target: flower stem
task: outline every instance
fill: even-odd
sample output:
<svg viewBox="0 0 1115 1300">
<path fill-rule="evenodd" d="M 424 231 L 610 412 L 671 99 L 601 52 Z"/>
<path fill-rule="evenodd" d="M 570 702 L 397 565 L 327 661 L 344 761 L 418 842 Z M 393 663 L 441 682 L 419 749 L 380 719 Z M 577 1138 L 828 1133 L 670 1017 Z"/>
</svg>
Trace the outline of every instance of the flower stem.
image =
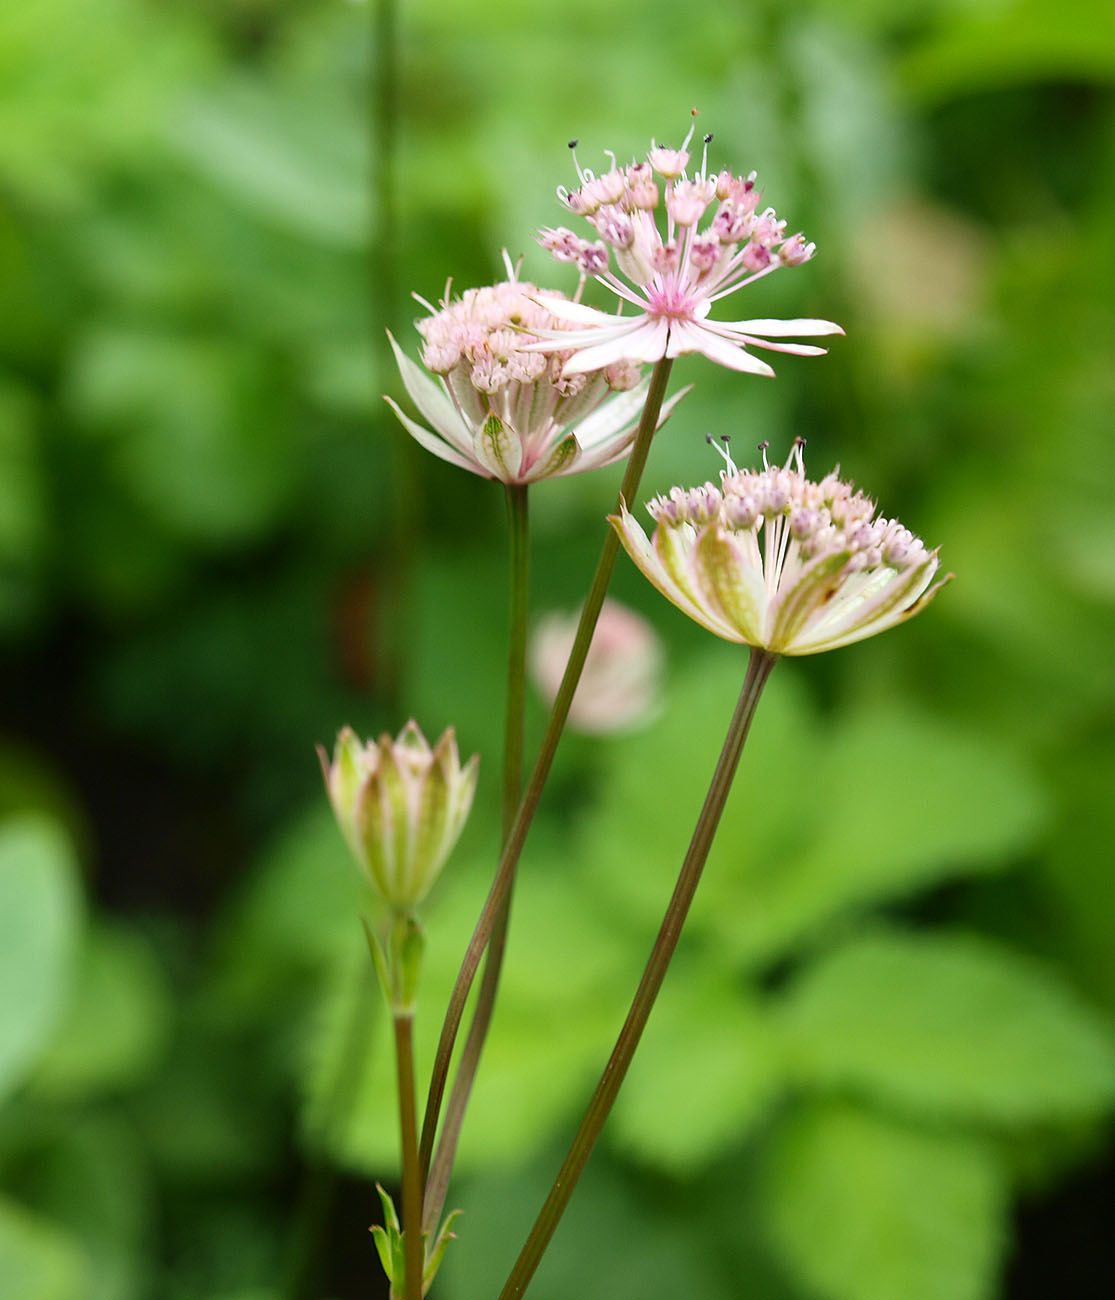
<svg viewBox="0 0 1115 1300">
<path fill-rule="evenodd" d="M 475 928 L 451 995 L 437 1050 L 423 1124 L 420 1158 L 424 1176 L 428 1170 L 451 1058 L 466 1001 L 482 957 L 513 884 L 516 867 L 544 787 L 547 780 L 618 555 L 619 542 L 614 530 L 609 527 L 593 581 L 581 615 L 575 639 L 543 742 L 503 848 L 497 872 Z M 637 492 L 658 422 L 673 360 L 663 357 L 654 366 L 646 400 L 619 494 L 625 502 L 632 500 Z"/>
<path fill-rule="evenodd" d="M 422 1196 L 418 1156 L 417 1122 L 413 1046 L 413 1016 L 409 1013 L 394 1012 L 394 1024 L 402 1156 L 403 1210 L 402 1223 L 405 1267 L 403 1300 L 422 1300 L 424 1261 L 421 1220 Z"/>
<path fill-rule="evenodd" d="M 566 1207 L 621 1086 L 665 976 L 702 873 L 761 693 L 777 657 L 760 649 L 752 649 L 746 678 L 704 803 L 659 932 L 626 1019 L 575 1138 L 551 1190 L 500 1295 L 499 1300 L 516 1300 L 523 1295 Z"/>
<path fill-rule="evenodd" d="M 523 767 L 527 632 L 529 604 L 529 502 L 527 485 L 507 484 L 510 554 L 510 601 L 508 671 L 502 786 L 502 844 L 506 842 L 520 799 Z M 459 1062 L 440 1135 L 424 1189 L 423 1230 L 435 1234 L 442 1213 L 465 1114 L 494 1009 L 501 972 L 511 907 L 511 891 L 505 896 L 493 930 L 475 1009 Z"/>
</svg>

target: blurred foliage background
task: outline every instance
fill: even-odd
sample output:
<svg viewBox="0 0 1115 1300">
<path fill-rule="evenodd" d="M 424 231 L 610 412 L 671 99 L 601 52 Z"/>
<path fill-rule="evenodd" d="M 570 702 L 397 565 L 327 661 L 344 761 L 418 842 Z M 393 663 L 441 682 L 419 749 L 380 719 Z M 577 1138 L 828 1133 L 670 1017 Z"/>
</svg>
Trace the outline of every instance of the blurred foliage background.
<svg viewBox="0 0 1115 1300">
<path fill-rule="evenodd" d="M 479 0 L 363 5 L 327 0 L 28 0 L 0 8 L 0 1293 L 26 1300 L 289 1300 L 375 1294 L 373 1179 L 396 1177 L 391 1073 L 356 916 L 364 903 L 325 805 L 311 745 L 349 721 L 361 732 L 456 723 L 464 750 L 485 755 L 478 809 L 435 901 L 423 1030 L 427 1046 L 493 865 L 505 623 L 501 492 L 420 455 L 379 399 L 402 388 L 384 361 L 383 326 L 414 347 L 412 300 L 497 278 L 505 244 L 537 282 L 572 289 L 531 238 L 560 215 L 552 191 L 572 179 L 567 138 L 588 166 L 680 139 L 697 104 L 718 166 L 758 170 L 772 203 L 821 248 L 809 267 L 759 284 L 736 315 L 828 315 L 848 328 L 823 361 L 783 359 L 774 383 L 679 363 L 675 381 L 697 385 L 654 446 L 645 492 L 714 474 L 706 431 L 784 448 L 804 433 L 814 471 L 839 464 L 942 552 L 958 579 L 922 620 L 836 655 L 782 664 L 771 682 L 694 918 L 624 1096 L 532 1294 L 768 1300 L 1088 1300 L 1115 1290 L 1109 1226 L 1115 1086 L 1115 890 L 1112 886 L 1115 299 L 1115 16 L 1104 0 L 831 0 L 498 6 Z M 467 1210 L 438 1286 L 446 1300 L 492 1297 L 517 1251 L 621 1017 L 699 804 L 744 669 L 741 655 L 688 624 L 621 561 L 615 590 L 652 619 L 669 645 L 668 687 L 658 721 L 624 739 L 568 737 L 524 861 L 506 984 L 450 1202 Z M 583 596 L 619 474 L 611 471 L 535 489 L 535 610 L 575 606 Z"/>
</svg>

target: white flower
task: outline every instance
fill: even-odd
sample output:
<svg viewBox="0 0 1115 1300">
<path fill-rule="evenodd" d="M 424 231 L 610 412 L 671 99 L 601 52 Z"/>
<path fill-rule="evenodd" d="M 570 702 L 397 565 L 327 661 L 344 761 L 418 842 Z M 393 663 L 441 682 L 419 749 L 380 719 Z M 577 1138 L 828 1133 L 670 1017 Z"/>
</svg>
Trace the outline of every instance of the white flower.
<svg viewBox="0 0 1115 1300">
<path fill-rule="evenodd" d="M 783 655 L 809 655 L 855 642 L 897 625 L 922 610 L 952 575 L 931 585 L 939 566 L 938 555 L 897 521 L 875 516 L 875 503 L 832 472 L 818 484 L 805 479 L 800 439 L 784 468 L 764 466 L 763 471 L 737 470 L 730 460 L 718 486 L 711 483 L 689 490 L 677 488 L 647 505 L 658 526 L 650 540 L 626 508 L 610 519 L 630 557 L 658 590 L 687 615 L 722 638 Z"/>
<path fill-rule="evenodd" d="M 510 484 L 522 484 L 605 466 L 623 458 L 631 447 L 648 388 L 635 364 L 620 359 L 600 367 L 581 367 L 577 374 L 563 375 L 563 365 L 572 354 L 547 343 L 548 356 L 529 348 L 544 334 L 558 339 L 567 325 L 538 301 L 543 293 L 531 284 L 518 282 L 508 260 L 509 281 L 468 291 L 452 302 L 446 301 L 416 325 L 424 340 L 422 359 L 428 375 L 389 336 L 406 390 L 434 432 L 407 416 L 391 398 L 386 399 L 408 432 L 427 450 L 462 469 Z M 665 404 L 659 424 L 665 421 L 681 394 Z M 547 293 L 548 304 L 566 301 L 559 294 Z"/>
<path fill-rule="evenodd" d="M 574 192 L 558 191 L 568 210 L 587 219 L 599 238 L 592 242 L 563 227 L 543 230 L 539 242 L 560 261 L 576 262 L 582 274 L 596 279 L 636 311 L 632 316 L 615 315 L 575 302 L 540 294 L 538 299 L 569 331 L 544 335 L 575 356 L 565 362 L 564 374 L 572 375 L 624 360 L 640 363 L 697 352 L 730 369 L 770 376 L 774 369 L 746 350 L 752 346 L 800 355 L 820 355 L 826 350 L 813 345 L 773 340 L 844 333 L 833 321 L 814 319 L 717 321 L 710 318 L 713 303 L 780 268 L 802 264 L 813 256 L 816 248 L 800 234 L 786 235 L 786 225 L 770 207 L 760 211 L 755 176 L 707 175 L 705 159 L 694 178 L 686 177 L 692 128 L 680 151 L 652 146 L 646 163 L 615 166 L 599 177 L 577 167 L 581 185 Z M 711 217 L 703 231 L 697 227 L 710 210 Z M 621 276 L 609 267 L 612 254 Z M 665 209 L 661 228 L 657 214 Z"/>
</svg>

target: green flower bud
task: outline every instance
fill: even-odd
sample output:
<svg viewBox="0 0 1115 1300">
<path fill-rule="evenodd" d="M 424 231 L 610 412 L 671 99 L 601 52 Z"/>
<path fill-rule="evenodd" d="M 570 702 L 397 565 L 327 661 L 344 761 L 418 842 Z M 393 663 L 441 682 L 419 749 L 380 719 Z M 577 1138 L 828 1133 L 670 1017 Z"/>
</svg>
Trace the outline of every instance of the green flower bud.
<svg viewBox="0 0 1115 1300">
<path fill-rule="evenodd" d="M 368 883 L 393 909 L 403 911 L 416 907 L 427 895 L 458 838 L 471 806 L 477 778 L 478 755 L 461 767 L 454 729 L 447 729 L 433 749 L 412 719 L 394 740 L 385 734 L 377 741 L 361 742 L 349 727 L 341 730 L 331 763 L 323 747 L 318 750 L 326 786 L 341 831 Z"/>
</svg>

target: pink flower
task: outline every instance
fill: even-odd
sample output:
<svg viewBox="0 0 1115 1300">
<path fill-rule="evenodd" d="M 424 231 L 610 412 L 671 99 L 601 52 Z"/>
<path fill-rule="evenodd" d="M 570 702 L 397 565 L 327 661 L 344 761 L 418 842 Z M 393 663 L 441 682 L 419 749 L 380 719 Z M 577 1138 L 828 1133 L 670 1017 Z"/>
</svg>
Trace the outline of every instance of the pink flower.
<svg viewBox="0 0 1115 1300">
<path fill-rule="evenodd" d="M 806 344 L 770 340 L 844 333 L 834 322 L 816 319 L 716 321 L 709 318 L 713 303 L 782 267 L 799 265 L 813 257 L 816 248 L 800 234 L 786 235 L 786 225 L 770 207 L 760 211 L 754 173 L 742 178 L 727 171 L 708 176 L 705 159 L 694 178 L 686 177 L 692 128 L 680 151 L 652 146 L 647 162 L 612 168 L 599 177 L 579 168 L 580 188 L 558 193 L 568 210 L 588 221 L 599 238 L 586 240 L 564 227 L 542 230 L 539 242 L 560 261 L 576 262 L 583 276 L 592 276 L 637 310 L 632 316 L 614 315 L 576 302 L 539 295 L 538 301 L 567 327 L 567 332 L 542 331 L 543 339 L 560 340 L 561 349 L 574 352 L 562 373 L 572 375 L 623 361 L 641 363 L 695 352 L 731 369 L 772 376 L 773 368 L 746 350 L 751 346 L 799 355 L 820 355 L 825 349 Z M 609 267 L 612 254 L 621 276 Z"/>
<path fill-rule="evenodd" d="M 638 614 L 610 598 L 604 602 L 569 713 L 569 725 L 584 732 L 602 734 L 634 728 L 650 720 L 657 709 L 660 694 L 663 657 L 660 641 L 650 624 Z M 549 704 L 556 697 L 575 636 L 578 618 L 553 612 L 540 621 L 531 640 L 531 669 L 536 683 Z"/>
<path fill-rule="evenodd" d="M 390 397 L 386 399 L 408 432 L 432 454 L 472 473 L 511 484 L 523 484 L 609 465 L 629 453 L 648 387 L 636 364 L 620 359 L 599 367 L 582 366 L 573 374 L 562 373 L 570 354 L 559 342 L 568 328 L 551 306 L 566 301 L 559 293 L 543 293 L 530 283 L 520 283 L 507 255 L 508 281 L 467 291 L 454 301 L 445 300 L 416 326 L 424 341 L 421 366 L 410 360 L 389 334 L 404 386 L 431 429 L 408 417 Z M 546 343 L 547 356 L 529 347 L 544 335 L 559 341 Z M 681 394 L 665 404 L 659 424 L 666 420 Z"/>
<path fill-rule="evenodd" d="M 710 483 L 688 490 L 678 487 L 647 505 L 657 526 L 650 540 L 626 508 L 609 518 L 628 554 L 656 588 L 688 616 L 722 638 L 783 655 L 807 655 L 849 644 L 895 626 L 922 610 L 951 576 L 932 583 L 939 566 L 938 555 L 896 520 L 877 517 L 875 503 L 833 472 L 816 484 L 805 478 L 800 439 L 783 468 L 764 465 L 763 471 L 737 470 L 730 460 L 718 486 Z"/>
</svg>

